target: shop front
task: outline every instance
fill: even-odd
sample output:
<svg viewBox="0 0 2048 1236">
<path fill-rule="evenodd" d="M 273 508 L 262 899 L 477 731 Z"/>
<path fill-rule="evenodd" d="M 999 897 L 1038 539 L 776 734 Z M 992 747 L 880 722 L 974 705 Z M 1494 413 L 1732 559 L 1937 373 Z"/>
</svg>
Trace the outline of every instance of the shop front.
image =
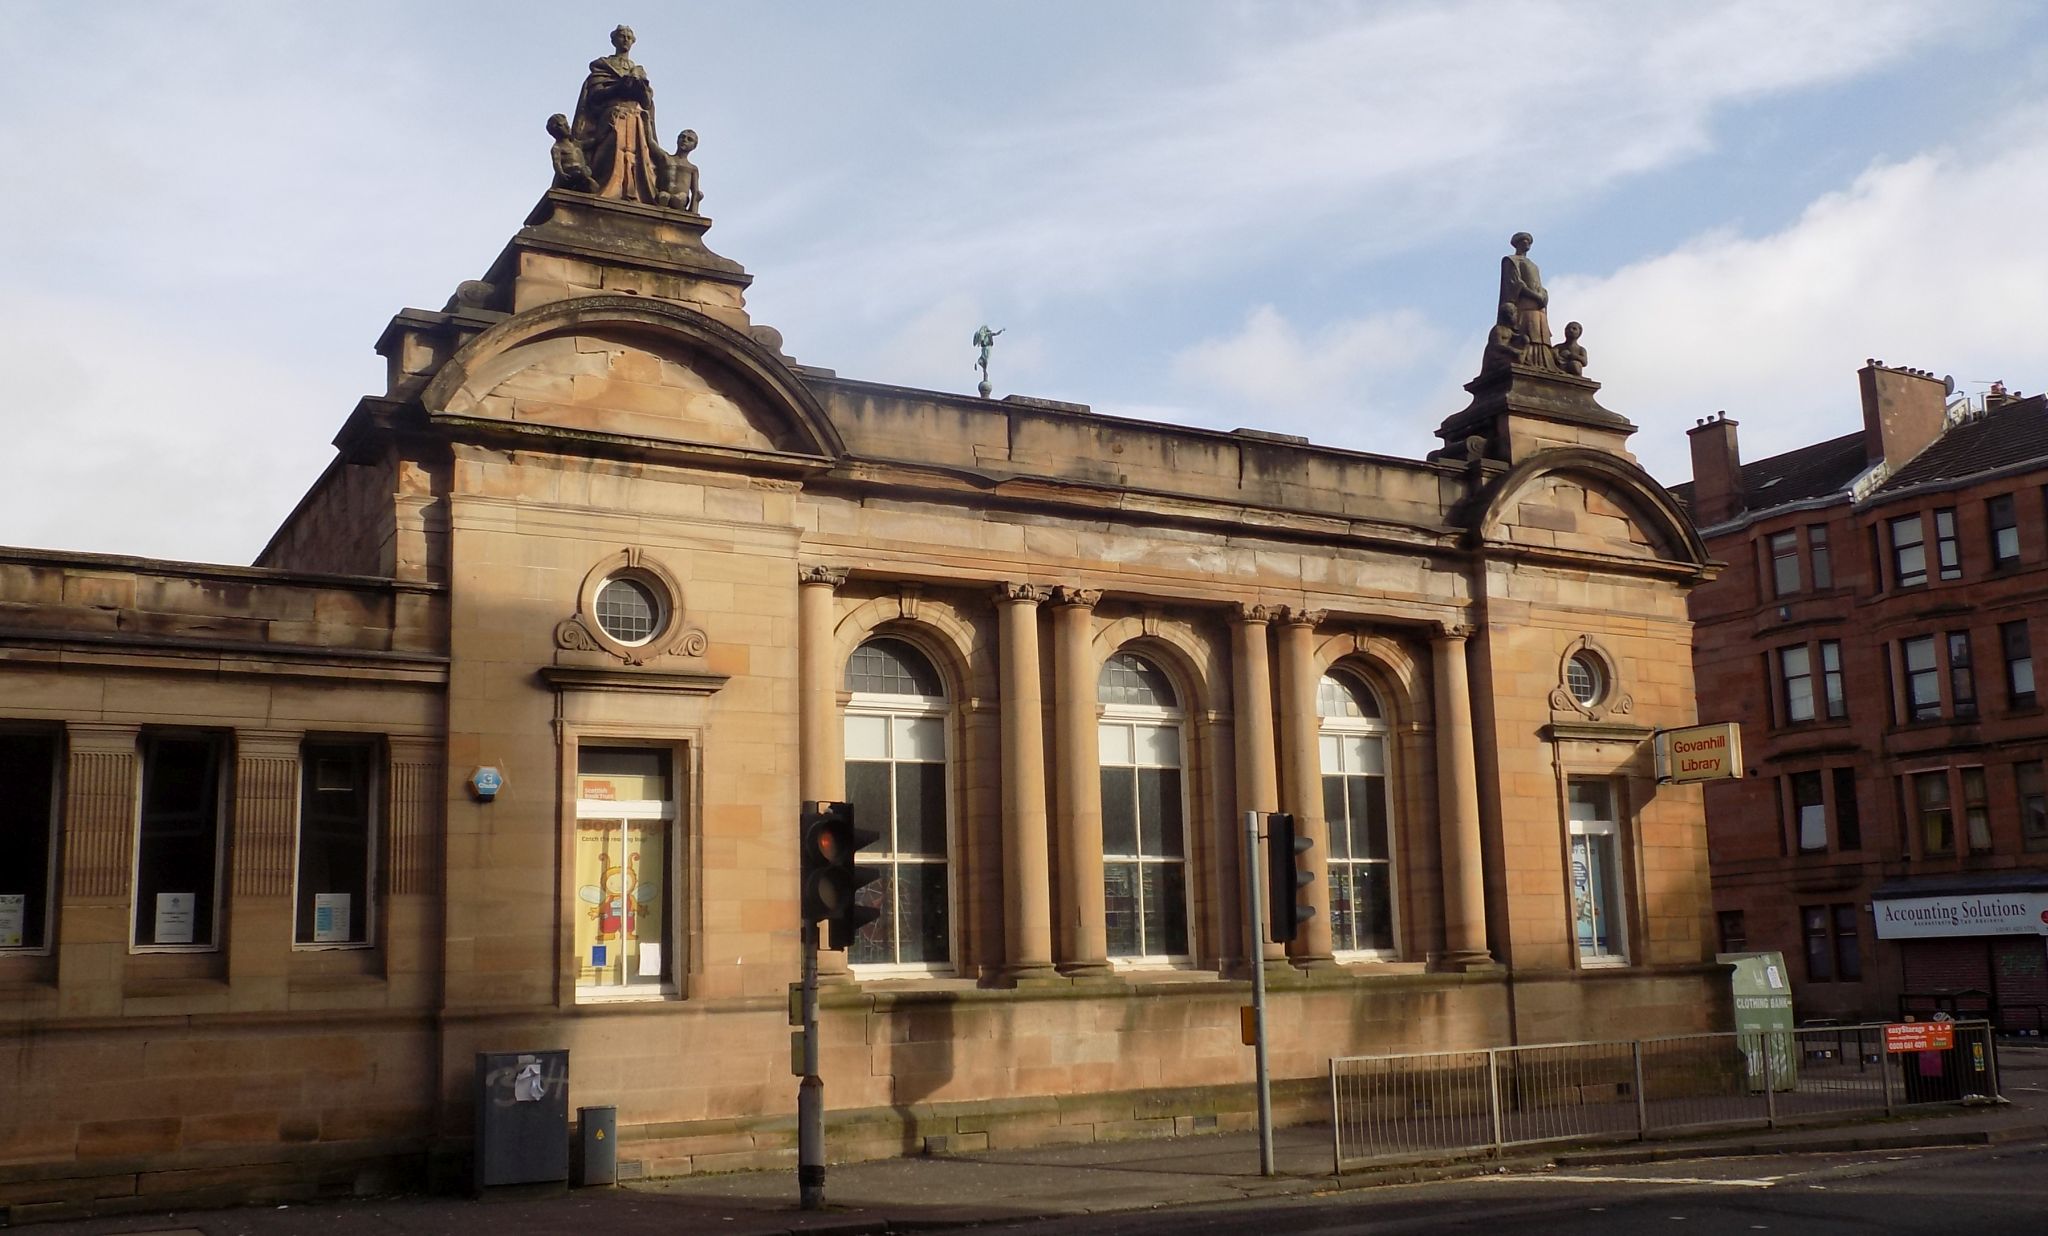
<svg viewBox="0 0 2048 1236">
<path fill-rule="evenodd" d="M 1969 888 L 1923 882 L 1900 882 L 1883 886 L 1874 892 L 1872 907 L 1878 939 L 1897 942 L 1901 965 L 1900 1015 L 1923 1019 L 1942 1012 L 1956 1018 L 1988 1017 L 2001 1031 L 2039 1033 L 2048 1028 L 2048 876 L 2028 876 L 2017 879 L 1986 879 Z"/>
</svg>

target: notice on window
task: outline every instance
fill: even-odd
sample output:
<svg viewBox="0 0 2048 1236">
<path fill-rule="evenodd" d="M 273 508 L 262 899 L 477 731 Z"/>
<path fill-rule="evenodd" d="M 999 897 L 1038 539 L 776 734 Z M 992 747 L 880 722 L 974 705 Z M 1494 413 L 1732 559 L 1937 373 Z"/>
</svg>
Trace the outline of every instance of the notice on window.
<svg viewBox="0 0 2048 1236">
<path fill-rule="evenodd" d="M 618 795 L 613 781 L 606 779 L 586 778 L 581 781 L 580 797 L 585 800 L 608 801 L 617 801 Z"/>
<path fill-rule="evenodd" d="M 637 947 L 639 977 L 652 977 L 657 978 L 661 975 L 662 967 L 661 944 L 642 941 Z"/>
<path fill-rule="evenodd" d="M 195 937 L 196 893 L 158 893 L 155 899 L 155 914 L 152 944 L 191 944 Z"/>
<path fill-rule="evenodd" d="M 26 914 L 26 894 L 0 894 L 0 948 L 21 947 L 24 941 Z"/>
<path fill-rule="evenodd" d="M 351 895 L 346 893 L 317 893 L 314 899 L 314 914 L 313 937 L 315 943 L 346 943 L 352 939 Z"/>
</svg>

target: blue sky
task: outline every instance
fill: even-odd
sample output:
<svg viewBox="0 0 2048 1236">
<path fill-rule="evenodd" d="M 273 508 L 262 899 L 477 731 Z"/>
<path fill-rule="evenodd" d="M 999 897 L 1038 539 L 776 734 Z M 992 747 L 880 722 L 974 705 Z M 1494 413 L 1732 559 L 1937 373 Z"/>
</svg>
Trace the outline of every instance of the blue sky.
<svg viewBox="0 0 2048 1236">
<path fill-rule="evenodd" d="M 2029 227 L 2048 184 L 2048 11 L 1998 0 L 1716 3 L 1065 2 L 324 4 L 12 3 L 0 7 L 0 359 L 0 544 L 247 562 L 331 454 L 327 443 L 359 395 L 383 388 L 372 340 L 400 307 L 438 308 L 458 281 L 479 276 L 547 184 L 546 116 L 566 109 L 615 21 L 635 26 L 665 134 L 696 128 L 712 246 L 755 274 L 748 306 L 800 360 L 866 379 L 971 391 L 974 327 L 1006 327 L 992 365 L 997 388 L 1182 423 L 1298 432 L 1332 445 L 1419 457 L 1475 370 L 1508 235 L 1534 232 L 1557 323 L 1580 319 L 1603 401 L 1641 426 L 1632 448 L 1661 480 L 1686 480 L 1685 427 L 1726 408 L 1751 459 L 1858 426 L 1854 371 L 1868 357 L 2036 390 L 2048 257 Z"/>
</svg>

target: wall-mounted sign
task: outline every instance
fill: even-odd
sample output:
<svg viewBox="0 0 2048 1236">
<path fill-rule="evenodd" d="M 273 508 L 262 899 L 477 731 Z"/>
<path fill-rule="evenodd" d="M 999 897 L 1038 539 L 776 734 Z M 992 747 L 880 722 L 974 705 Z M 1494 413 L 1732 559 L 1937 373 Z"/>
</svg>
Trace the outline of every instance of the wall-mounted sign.
<svg viewBox="0 0 2048 1236">
<path fill-rule="evenodd" d="M 1733 779 L 1742 777 L 1741 735 L 1739 723 L 1727 722 L 1658 731 L 1654 737 L 1656 776 L 1659 781 L 1680 784 L 1722 779 Z"/>
<path fill-rule="evenodd" d="M 484 766 L 476 769 L 469 778 L 469 784 L 474 795 L 480 800 L 490 801 L 501 791 L 505 783 L 505 779 L 501 770 L 494 766 Z"/>
<path fill-rule="evenodd" d="M 1873 901 L 1872 906 L 1878 939 L 1930 938 L 2034 934 L 2048 936 L 2048 892 L 2026 892 L 1968 894 Z"/>
<path fill-rule="evenodd" d="M 1952 1049 L 1954 1042 L 1954 1025 L 1948 1022 L 1914 1022 L 1910 1023 L 1892 1023 L 1884 1026 L 1885 1049 L 1888 1054 L 1900 1054 L 1927 1051 L 1944 1051 Z"/>
</svg>

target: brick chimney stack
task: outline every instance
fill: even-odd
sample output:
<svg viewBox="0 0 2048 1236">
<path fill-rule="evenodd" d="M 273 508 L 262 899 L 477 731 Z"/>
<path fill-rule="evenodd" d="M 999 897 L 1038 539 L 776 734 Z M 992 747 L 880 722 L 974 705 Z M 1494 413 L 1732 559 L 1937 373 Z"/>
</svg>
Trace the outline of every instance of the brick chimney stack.
<svg viewBox="0 0 2048 1236">
<path fill-rule="evenodd" d="M 1890 367 L 1871 359 L 1858 373 L 1864 420 L 1865 461 L 1874 464 L 1881 460 L 1894 470 L 1904 465 L 1939 437 L 1943 429 L 1947 391 L 1944 382 L 1929 371 Z"/>
<path fill-rule="evenodd" d="M 1743 483 L 1736 430 L 1738 423 L 1721 411 L 1713 417 L 1701 420 L 1688 433 L 1692 462 L 1694 519 L 1699 526 L 1706 527 L 1727 521 L 1746 509 L 1746 491 Z"/>
</svg>

